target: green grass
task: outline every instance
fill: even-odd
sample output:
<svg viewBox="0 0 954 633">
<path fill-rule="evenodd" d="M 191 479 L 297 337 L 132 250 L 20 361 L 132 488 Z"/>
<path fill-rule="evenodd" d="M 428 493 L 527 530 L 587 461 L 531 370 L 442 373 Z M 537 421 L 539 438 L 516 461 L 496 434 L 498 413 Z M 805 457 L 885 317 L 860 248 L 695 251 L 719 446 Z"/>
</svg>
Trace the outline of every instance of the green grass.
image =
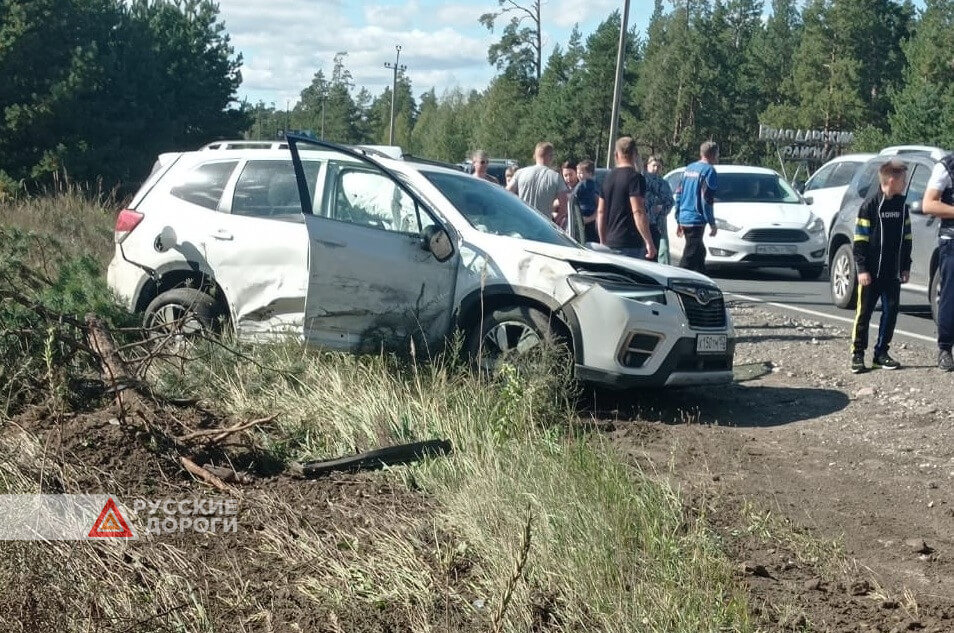
<svg viewBox="0 0 954 633">
<path fill-rule="evenodd" d="M 278 426 L 259 439 L 281 459 L 307 459 L 335 456 L 397 442 L 438 437 L 452 439 L 456 453 L 402 471 L 409 485 L 422 489 L 438 502 L 439 524 L 455 534 L 475 564 L 471 601 L 459 600 L 458 609 L 472 609 L 475 600 L 492 610 L 498 604 L 512 572 L 528 508 L 533 518 L 525 582 L 518 583 L 505 619 L 507 630 L 525 630 L 549 616 L 557 630 L 618 631 L 749 631 L 744 599 L 732 581 L 728 566 L 700 520 L 687 516 L 677 495 L 669 487 L 632 469 L 601 436 L 577 433 L 564 379 L 553 362 L 521 372 L 511 367 L 493 378 L 479 378 L 452 360 L 405 368 L 383 358 L 311 353 L 291 344 L 244 349 L 268 370 L 221 352 L 181 374 L 161 376 L 166 392 L 199 394 L 239 418 L 279 412 Z M 360 556 L 345 556 L 307 583 L 307 594 L 321 601 L 367 601 L 370 607 L 387 596 L 407 606 L 420 629 L 440 617 L 427 606 L 440 603 L 439 581 L 420 571 L 429 568 L 401 538 L 385 532 L 363 537 L 376 546 Z M 298 547 L 322 552 L 319 538 L 300 537 Z"/>
<path fill-rule="evenodd" d="M 142 619 L 136 630 L 208 631 L 270 628 L 275 618 L 313 610 L 326 615 L 329 630 L 351 630 L 349 619 L 372 613 L 398 630 L 615 631 L 751 631 L 744 596 L 702 518 L 688 515 L 675 491 L 633 469 L 605 438 L 578 429 L 563 365 L 550 356 L 522 368 L 506 366 L 493 377 L 475 375 L 453 356 L 428 364 L 404 364 L 389 358 L 318 352 L 289 344 L 242 347 L 245 359 L 216 346 L 195 349 L 195 359 L 182 365 L 156 365 L 151 378 L 160 394 L 202 398 L 206 406 L 224 416 L 239 419 L 279 414 L 274 424 L 256 432 L 255 442 L 282 462 L 330 457 L 416 439 L 449 438 L 454 454 L 374 476 L 405 491 L 403 505 L 387 508 L 388 496 L 368 501 L 380 514 L 316 527 L 310 515 L 264 485 L 243 497 L 249 514 L 263 518 L 260 530 L 245 524 L 237 546 L 212 554 L 194 540 L 150 539 L 137 544 L 134 557 L 122 545 L 57 543 L 42 549 L 31 543 L 4 544 L 0 554 L 0 619 L 15 614 L 64 630 L 123 629 Z M 48 275 L 55 283 L 36 298 L 68 312 L 110 308 L 101 302 L 102 268 L 110 255 L 111 211 L 74 190 L 48 198 L 19 200 L 2 207 L 2 225 L 17 228 L 16 249 L 3 261 L 51 262 Z M 9 424 L 0 440 L 0 490 L 36 493 L 39 472 L 69 487 L 72 471 L 104 465 L 71 463 L 67 455 L 47 454 L 48 438 L 24 433 Z M 35 394 L 62 390 L 66 377 L 48 340 L 57 330 L 45 324 L 12 350 L 8 366 L 28 373 Z M 254 584 L 264 570 L 289 589 L 285 599 Z M 517 582 L 512 581 L 530 514 L 529 550 Z M 497 614 L 506 594 L 512 599 L 501 617 Z M 345 512 L 331 503 L 320 512 Z M 153 494 L 119 488 L 118 494 Z M 31 587 L 46 588 L 36 600 Z M 8 273 L 8 284 L 24 280 Z"/>
</svg>

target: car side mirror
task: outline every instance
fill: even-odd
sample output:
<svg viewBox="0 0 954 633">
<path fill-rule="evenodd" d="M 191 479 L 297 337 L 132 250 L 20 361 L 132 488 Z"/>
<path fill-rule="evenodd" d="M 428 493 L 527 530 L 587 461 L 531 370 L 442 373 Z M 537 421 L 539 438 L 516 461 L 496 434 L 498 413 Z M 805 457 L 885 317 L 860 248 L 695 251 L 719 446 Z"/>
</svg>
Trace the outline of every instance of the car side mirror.
<svg viewBox="0 0 954 633">
<path fill-rule="evenodd" d="M 803 198 L 806 205 L 812 205 L 814 201 L 812 196 L 808 196 Z"/>
<path fill-rule="evenodd" d="M 435 258 L 439 262 L 447 261 L 454 254 L 454 248 L 450 237 L 445 229 L 436 225 L 428 225 L 422 232 L 422 246 L 423 250 L 429 251 Z"/>
<path fill-rule="evenodd" d="M 174 229 L 170 226 L 165 226 L 156 237 L 154 243 L 154 248 L 157 252 L 162 253 L 166 252 L 177 246 L 177 237 Z"/>
<path fill-rule="evenodd" d="M 911 213 L 916 214 L 922 214 L 924 213 L 921 200 L 915 200 L 909 204 L 909 209 Z"/>
</svg>

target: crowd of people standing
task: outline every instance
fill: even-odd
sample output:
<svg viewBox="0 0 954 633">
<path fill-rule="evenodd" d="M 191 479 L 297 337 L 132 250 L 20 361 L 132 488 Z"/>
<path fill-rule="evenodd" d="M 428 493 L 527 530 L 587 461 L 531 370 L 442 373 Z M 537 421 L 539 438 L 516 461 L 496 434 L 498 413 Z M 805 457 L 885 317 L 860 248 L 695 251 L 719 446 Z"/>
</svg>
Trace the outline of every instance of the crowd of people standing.
<svg viewBox="0 0 954 633">
<path fill-rule="evenodd" d="M 687 167 L 683 183 L 675 193 L 663 176 L 663 163 L 659 157 L 651 155 L 643 166 L 635 141 L 630 137 L 620 137 L 615 144 L 615 166 L 598 187 L 594 160 L 563 161 L 559 172 L 553 168 L 554 148 L 550 142 L 540 142 L 535 148 L 533 165 L 519 169 L 508 167 L 503 185 L 534 209 L 566 230 L 573 217 L 582 219 L 582 242 L 601 244 L 615 253 L 670 264 L 667 225 L 669 211 L 677 207 L 678 236 L 686 238 L 686 246 L 680 266 L 704 273 L 705 251 L 702 243 L 705 226 L 709 224 L 711 236 L 716 230 L 712 209 L 713 197 L 717 184 L 715 171 L 712 167 L 718 157 L 718 146 L 711 141 L 702 145 L 700 161 Z M 472 155 L 473 176 L 497 183 L 497 179 L 487 174 L 488 156 L 480 149 Z"/>
</svg>

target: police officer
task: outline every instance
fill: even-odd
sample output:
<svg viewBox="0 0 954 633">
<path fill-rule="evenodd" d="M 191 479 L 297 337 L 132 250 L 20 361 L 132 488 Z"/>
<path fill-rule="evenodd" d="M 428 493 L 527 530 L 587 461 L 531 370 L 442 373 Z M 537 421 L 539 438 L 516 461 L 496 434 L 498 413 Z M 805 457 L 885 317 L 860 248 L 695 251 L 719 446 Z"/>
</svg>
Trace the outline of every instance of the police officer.
<svg viewBox="0 0 954 633">
<path fill-rule="evenodd" d="M 954 344 L 954 175 L 954 155 L 948 155 L 934 167 L 922 202 L 923 213 L 940 218 L 938 268 L 936 274 L 940 275 L 940 289 L 937 312 L 938 318 L 938 367 L 945 371 L 954 371 L 954 359 L 952 359 L 952 344 Z"/>
</svg>

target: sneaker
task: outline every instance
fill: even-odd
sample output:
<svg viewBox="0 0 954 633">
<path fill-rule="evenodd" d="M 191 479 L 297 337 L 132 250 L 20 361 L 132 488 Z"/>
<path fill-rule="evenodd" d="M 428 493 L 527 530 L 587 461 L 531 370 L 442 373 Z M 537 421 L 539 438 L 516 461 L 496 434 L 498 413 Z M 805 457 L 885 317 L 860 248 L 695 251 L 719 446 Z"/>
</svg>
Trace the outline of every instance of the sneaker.
<svg viewBox="0 0 954 633">
<path fill-rule="evenodd" d="M 892 370 L 900 368 L 901 364 L 892 358 L 885 352 L 874 357 L 872 365 L 872 368 L 879 369 L 885 369 Z"/>
<path fill-rule="evenodd" d="M 860 373 L 865 371 L 866 369 L 864 362 L 864 353 L 853 353 L 851 361 L 851 372 L 855 374 Z"/>
<path fill-rule="evenodd" d="M 938 366 L 941 370 L 948 371 L 954 371 L 954 359 L 950 350 L 940 350 L 938 357 Z"/>
</svg>

